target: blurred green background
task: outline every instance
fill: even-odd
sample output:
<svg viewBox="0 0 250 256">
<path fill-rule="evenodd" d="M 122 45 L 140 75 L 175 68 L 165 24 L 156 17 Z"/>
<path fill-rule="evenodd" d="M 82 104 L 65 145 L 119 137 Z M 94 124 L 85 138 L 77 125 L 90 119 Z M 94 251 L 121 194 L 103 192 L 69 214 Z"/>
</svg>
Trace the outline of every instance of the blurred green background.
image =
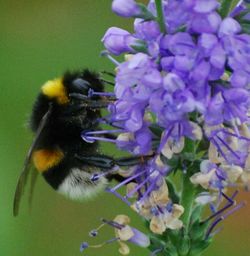
<svg viewBox="0 0 250 256">
<path fill-rule="evenodd" d="M 95 243 L 111 238 L 114 230 L 107 228 L 101 232 L 99 237 L 94 239 L 88 238 L 88 232 L 99 225 L 100 216 L 111 219 L 118 213 L 130 214 L 133 224 L 142 228 L 139 217 L 134 214 L 122 203 L 111 195 L 104 193 L 94 200 L 83 204 L 70 201 L 57 194 L 40 178 L 36 188 L 33 209 L 29 214 L 26 197 L 22 202 L 21 215 L 17 218 L 12 217 L 12 203 L 16 182 L 22 167 L 25 156 L 31 142 L 31 135 L 26 126 L 31 107 L 41 85 L 48 79 L 60 76 L 64 70 L 88 67 L 97 70 L 112 70 L 113 66 L 107 59 L 99 57 L 99 53 L 103 48 L 100 40 L 108 27 L 113 26 L 123 27 L 128 29 L 132 27 L 131 20 L 126 20 L 115 16 L 110 9 L 111 0 L 55 0 L 51 1 L 45 0 L 6 0 L 0 2 L 0 137 L 0 256 L 25 256 L 30 255 L 34 256 L 57 255 L 64 256 L 68 255 L 73 256 L 80 255 L 79 248 L 81 242 L 86 240 Z M 214 243 L 204 255 L 209 256 L 246 256 L 250 255 L 250 208 L 246 207 L 223 222 L 224 228 L 217 237 Z M 92 256 L 97 255 L 109 256 L 118 255 L 118 244 L 109 244 L 102 249 L 94 250 L 89 249 L 84 255 Z M 131 256 L 148 255 L 147 251 L 132 246 Z M 249 199 L 249 194 L 243 193 L 240 199 Z"/>
</svg>

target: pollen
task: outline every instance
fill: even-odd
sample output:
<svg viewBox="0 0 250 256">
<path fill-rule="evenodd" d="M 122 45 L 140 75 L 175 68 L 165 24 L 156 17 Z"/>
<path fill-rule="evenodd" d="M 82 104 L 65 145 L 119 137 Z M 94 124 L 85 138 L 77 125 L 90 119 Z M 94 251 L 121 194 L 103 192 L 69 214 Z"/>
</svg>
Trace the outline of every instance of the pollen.
<svg viewBox="0 0 250 256">
<path fill-rule="evenodd" d="M 63 159 L 64 155 L 62 151 L 57 149 L 55 150 L 42 149 L 34 152 L 32 156 L 33 161 L 36 168 L 39 172 L 44 172 L 51 168 L 52 167 L 57 165 Z"/>
<path fill-rule="evenodd" d="M 59 105 L 60 104 L 65 104 L 69 102 L 69 98 L 67 96 L 66 90 L 64 85 L 63 85 L 61 77 L 56 79 L 47 81 L 42 87 L 42 93 L 48 97 L 52 99 L 55 98 Z"/>
</svg>

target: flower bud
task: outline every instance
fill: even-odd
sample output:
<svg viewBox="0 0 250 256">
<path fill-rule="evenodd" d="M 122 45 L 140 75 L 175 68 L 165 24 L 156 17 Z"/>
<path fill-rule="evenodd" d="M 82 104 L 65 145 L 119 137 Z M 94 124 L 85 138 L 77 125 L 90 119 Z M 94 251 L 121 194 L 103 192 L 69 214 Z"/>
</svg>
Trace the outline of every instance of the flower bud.
<svg viewBox="0 0 250 256">
<path fill-rule="evenodd" d="M 133 0 L 114 0 L 112 3 L 112 8 L 113 12 L 114 12 L 118 15 L 124 17 L 131 17 L 136 16 L 140 14 L 140 8 L 137 3 Z"/>
<path fill-rule="evenodd" d="M 110 27 L 106 32 L 103 38 L 102 37 L 102 41 L 104 44 L 106 49 L 111 53 L 115 55 L 119 55 L 122 53 L 132 51 L 132 48 L 129 46 L 135 44 L 135 40 L 136 40 L 128 31 L 115 27 Z"/>
</svg>

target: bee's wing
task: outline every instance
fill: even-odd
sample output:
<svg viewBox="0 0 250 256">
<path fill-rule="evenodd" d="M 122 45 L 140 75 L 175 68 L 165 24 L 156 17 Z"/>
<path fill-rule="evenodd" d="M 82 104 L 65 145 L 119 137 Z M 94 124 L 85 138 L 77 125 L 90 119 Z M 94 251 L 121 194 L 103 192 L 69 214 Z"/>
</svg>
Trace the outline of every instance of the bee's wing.
<svg viewBox="0 0 250 256">
<path fill-rule="evenodd" d="M 31 158 L 33 152 L 42 133 L 45 127 L 49 117 L 51 113 L 52 105 L 51 106 L 50 104 L 49 109 L 43 117 L 41 121 L 37 130 L 37 132 L 34 138 L 25 160 L 23 169 L 19 178 L 18 181 L 15 192 L 13 204 L 13 215 L 17 217 L 19 210 L 19 206 L 21 198 L 24 192 L 24 188 L 27 182 L 28 176 L 29 175 Z M 35 178 L 34 174 L 32 179 L 31 181 L 30 198 L 30 202 L 32 198 L 32 195 L 31 195 L 33 191 L 36 178 Z"/>
</svg>

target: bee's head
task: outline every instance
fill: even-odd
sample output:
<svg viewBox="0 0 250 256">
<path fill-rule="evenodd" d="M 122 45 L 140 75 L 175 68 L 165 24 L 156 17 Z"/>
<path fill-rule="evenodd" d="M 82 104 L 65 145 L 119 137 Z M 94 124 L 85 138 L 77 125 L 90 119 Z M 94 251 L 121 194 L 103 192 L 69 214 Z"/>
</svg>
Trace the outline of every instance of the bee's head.
<svg viewBox="0 0 250 256">
<path fill-rule="evenodd" d="M 81 72 L 66 72 L 63 77 L 52 80 L 47 81 L 42 87 L 42 94 L 50 100 L 60 105 L 64 105 L 70 103 L 70 94 L 74 94 L 77 93 L 88 97 L 90 89 L 91 89 L 97 92 L 103 92 L 103 85 L 99 79 L 97 74 L 93 72 L 87 71 L 89 70 L 85 70 Z"/>
<path fill-rule="evenodd" d="M 84 70 L 80 72 L 66 72 L 62 77 L 47 81 L 41 88 L 41 92 L 38 97 L 34 105 L 32 114 L 31 119 L 31 126 L 32 130 L 36 131 L 41 120 L 44 115 L 48 110 L 51 104 L 53 108 L 53 114 L 59 115 L 64 109 L 72 110 L 67 107 L 80 104 L 82 99 L 90 97 L 92 99 L 96 99 L 99 97 L 95 95 L 89 97 L 91 89 L 96 92 L 103 92 L 103 85 L 96 73 Z M 79 97 L 72 98 L 71 95 L 76 95 Z M 99 114 L 98 110 L 96 113 Z"/>
</svg>

